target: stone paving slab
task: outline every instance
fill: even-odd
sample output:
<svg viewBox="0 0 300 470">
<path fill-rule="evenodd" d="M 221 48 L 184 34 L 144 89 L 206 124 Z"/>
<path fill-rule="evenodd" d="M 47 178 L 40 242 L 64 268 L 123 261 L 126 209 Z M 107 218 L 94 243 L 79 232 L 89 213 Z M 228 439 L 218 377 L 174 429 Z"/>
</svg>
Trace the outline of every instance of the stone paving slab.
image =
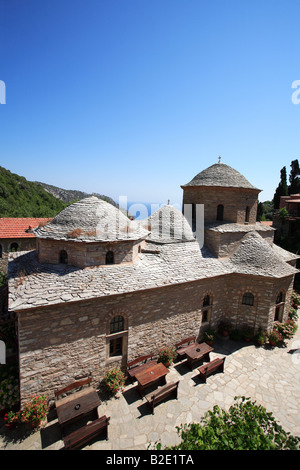
<svg viewBox="0 0 300 470">
<path fill-rule="evenodd" d="M 300 435 L 300 328 L 294 338 L 287 342 L 285 348 L 259 348 L 254 345 L 223 340 L 217 341 L 211 354 L 211 359 L 226 356 L 224 372 L 209 376 L 205 385 L 198 377 L 197 367 L 191 372 L 185 365 L 183 361 L 172 366 L 167 377 L 167 382 L 179 380 L 178 399 L 170 399 L 156 406 L 153 416 L 145 401 L 141 399 L 134 384 L 129 385 L 114 398 L 102 403 L 99 408 L 99 415 L 110 415 L 109 441 L 99 440 L 85 447 L 88 450 L 144 450 L 159 439 L 163 446 L 176 444 L 179 440 L 175 427 L 181 424 L 199 421 L 202 416 L 215 405 L 227 409 L 233 404 L 235 396 L 242 395 L 249 397 L 265 407 L 285 429 L 295 435 Z M 47 423 L 46 427 L 27 436 L 18 436 L 17 431 L 10 431 L 0 426 L 0 449 L 5 450 L 57 450 L 63 448 L 59 427 L 56 419 Z M 299 349 L 298 353 L 291 353 L 294 349 Z"/>
</svg>

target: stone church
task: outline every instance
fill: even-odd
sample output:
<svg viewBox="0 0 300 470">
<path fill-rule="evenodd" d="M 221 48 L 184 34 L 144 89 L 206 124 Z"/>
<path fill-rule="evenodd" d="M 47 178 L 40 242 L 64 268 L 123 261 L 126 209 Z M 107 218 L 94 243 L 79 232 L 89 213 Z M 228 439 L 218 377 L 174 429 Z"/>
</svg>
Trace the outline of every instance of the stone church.
<svg viewBox="0 0 300 470">
<path fill-rule="evenodd" d="M 281 249 L 273 243 L 274 229 L 256 222 L 259 189 L 255 188 L 238 172 L 220 161 L 199 173 L 188 183 L 183 186 L 183 207 L 189 211 L 190 217 L 168 204 L 142 221 L 130 220 L 118 209 L 106 202 L 95 197 L 86 198 L 67 207 L 45 226 L 35 229 L 36 251 L 11 253 L 9 265 L 9 311 L 16 316 L 19 348 L 20 384 L 22 402 L 33 394 L 45 393 L 51 400 L 55 389 L 62 387 L 80 377 L 91 375 L 97 386 L 107 369 L 117 365 L 123 366 L 138 356 L 157 352 L 162 346 L 172 345 L 187 337 L 195 335 L 200 339 L 208 327 L 217 328 L 220 322 L 226 320 L 234 327 L 248 326 L 255 331 L 259 329 L 270 330 L 275 321 L 284 321 L 287 317 L 298 256 Z M 198 207 L 205 208 L 202 212 L 204 244 L 195 237 Z"/>
</svg>

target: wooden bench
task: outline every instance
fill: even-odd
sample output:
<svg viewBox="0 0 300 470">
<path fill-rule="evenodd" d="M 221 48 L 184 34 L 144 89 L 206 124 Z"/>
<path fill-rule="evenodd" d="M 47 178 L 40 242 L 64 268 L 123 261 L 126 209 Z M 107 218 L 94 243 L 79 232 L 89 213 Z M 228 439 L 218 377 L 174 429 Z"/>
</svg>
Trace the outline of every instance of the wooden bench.
<svg viewBox="0 0 300 470">
<path fill-rule="evenodd" d="M 110 417 L 106 417 L 105 415 L 69 434 L 63 438 L 64 444 L 66 450 L 72 450 L 77 449 L 85 444 L 86 444 L 99 435 L 104 432 L 106 440 L 108 440 L 108 428 Z"/>
<path fill-rule="evenodd" d="M 208 376 L 219 370 L 222 372 L 224 371 L 224 367 L 225 357 L 223 358 L 217 358 L 207 364 L 203 365 L 202 366 L 198 368 L 199 374 L 202 380 L 206 383 L 207 376 Z"/>
<path fill-rule="evenodd" d="M 157 361 L 156 360 L 152 360 L 154 356 L 153 352 L 151 354 L 143 356 L 138 357 L 135 359 L 127 363 L 127 372 L 132 382 L 136 379 L 135 378 L 136 373 L 142 372 L 142 371 L 147 369 L 157 363 Z"/>
<path fill-rule="evenodd" d="M 195 342 L 196 338 L 196 336 L 192 336 L 194 337 L 189 337 L 175 344 L 175 349 L 176 347 L 177 351 L 179 357 L 183 357 L 185 355 L 185 351 L 186 349 L 190 344 Z M 188 345 L 184 347 L 183 345 Z"/>
<path fill-rule="evenodd" d="M 169 383 L 161 387 L 145 396 L 145 398 L 152 412 L 153 415 L 154 413 L 154 408 L 156 404 L 162 401 L 170 396 L 174 394 L 177 400 L 178 394 L 178 387 L 179 381 L 178 381 L 176 382 Z"/>
<path fill-rule="evenodd" d="M 85 385 L 90 385 L 92 381 L 92 377 L 88 377 L 74 382 L 65 387 L 61 389 L 59 389 L 54 392 L 56 400 L 57 399 L 61 396 L 75 389 L 83 387 Z"/>
</svg>

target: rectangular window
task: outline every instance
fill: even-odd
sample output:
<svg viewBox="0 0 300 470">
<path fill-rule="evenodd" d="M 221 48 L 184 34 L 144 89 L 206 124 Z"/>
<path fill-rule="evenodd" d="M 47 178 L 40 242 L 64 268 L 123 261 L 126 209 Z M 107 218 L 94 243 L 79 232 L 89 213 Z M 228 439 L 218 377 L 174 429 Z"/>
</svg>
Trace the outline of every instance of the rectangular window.
<svg viewBox="0 0 300 470">
<path fill-rule="evenodd" d="M 109 355 L 110 357 L 117 356 L 121 356 L 122 354 L 122 337 L 118 337 L 120 338 L 111 339 L 109 345 Z"/>
</svg>

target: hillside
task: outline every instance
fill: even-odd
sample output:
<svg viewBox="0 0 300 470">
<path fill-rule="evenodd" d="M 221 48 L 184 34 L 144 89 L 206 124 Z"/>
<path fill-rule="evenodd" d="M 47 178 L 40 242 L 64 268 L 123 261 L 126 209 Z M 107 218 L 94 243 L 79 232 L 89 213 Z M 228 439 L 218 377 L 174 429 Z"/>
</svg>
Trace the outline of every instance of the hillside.
<svg viewBox="0 0 300 470">
<path fill-rule="evenodd" d="M 55 197 L 44 189 L 42 186 L 32 182 L 27 181 L 24 177 L 17 175 L 2 167 L 0 167 L 0 217 L 52 217 L 65 208 L 68 204 Z"/>
<path fill-rule="evenodd" d="M 118 206 L 115 201 L 111 198 L 107 196 L 98 194 L 99 193 L 88 194 L 88 193 L 76 190 L 68 190 L 60 188 L 55 186 L 40 182 L 36 182 L 36 184 L 40 185 L 48 192 L 57 198 L 68 204 L 76 200 L 80 200 L 93 195 L 110 203 L 116 207 Z"/>
</svg>

